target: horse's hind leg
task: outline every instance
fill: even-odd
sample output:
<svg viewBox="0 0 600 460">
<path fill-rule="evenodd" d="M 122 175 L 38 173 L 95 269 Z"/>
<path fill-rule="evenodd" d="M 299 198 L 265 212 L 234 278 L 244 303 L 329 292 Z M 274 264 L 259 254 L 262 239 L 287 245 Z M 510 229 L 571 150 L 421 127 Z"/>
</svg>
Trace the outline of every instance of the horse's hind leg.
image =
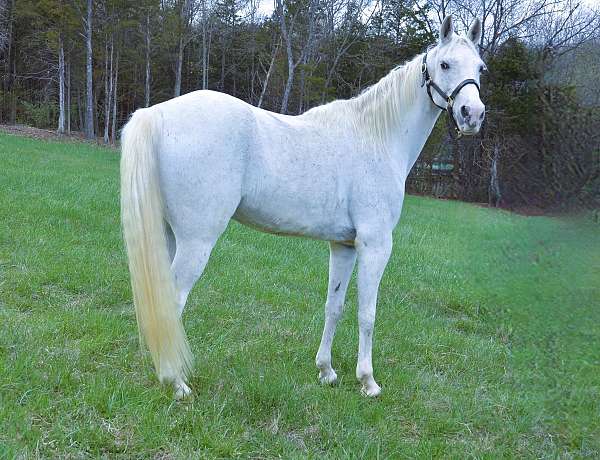
<svg viewBox="0 0 600 460">
<path fill-rule="evenodd" d="M 232 199 L 227 201 L 219 201 L 220 206 L 207 206 L 200 212 L 185 216 L 180 215 L 178 219 L 174 219 L 175 223 L 171 225 L 174 238 L 174 255 L 171 267 L 177 289 L 179 314 L 182 315 L 189 293 L 202 274 L 207 264 L 212 250 L 218 239 L 225 229 L 237 206 L 238 201 Z M 192 392 L 183 380 L 173 382 L 175 395 L 179 399 L 187 396 Z"/>
<path fill-rule="evenodd" d="M 200 237 L 185 241 L 178 242 L 174 260 L 172 266 L 172 271 L 174 275 L 178 292 L 178 298 L 179 314 L 182 315 L 190 291 L 202 274 L 205 268 L 212 250 L 220 234 L 213 237 Z"/>
<path fill-rule="evenodd" d="M 202 274 L 209 259 L 212 250 L 218 239 L 225 229 L 238 204 L 231 203 L 218 209 L 214 205 L 191 217 L 184 219 L 185 227 L 175 225 L 173 229 L 175 237 L 175 249 L 173 261 L 171 267 L 178 293 L 179 314 L 182 314 L 190 291 Z"/>
<path fill-rule="evenodd" d="M 330 242 L 330 260 L 329 271 L 328 294 L 325 309 L 325 324 L 319 349 L 316 358 L 316 364 L 319 370 L 319 378 L 322 383 L 331 384 L 335 383 L 337 376 L 331 364 L 331 349 L 337 323 L 341 317 L 347 289 L 352 273 L 356 259 L 356 250 L 352 247 Z"/>
</svg>

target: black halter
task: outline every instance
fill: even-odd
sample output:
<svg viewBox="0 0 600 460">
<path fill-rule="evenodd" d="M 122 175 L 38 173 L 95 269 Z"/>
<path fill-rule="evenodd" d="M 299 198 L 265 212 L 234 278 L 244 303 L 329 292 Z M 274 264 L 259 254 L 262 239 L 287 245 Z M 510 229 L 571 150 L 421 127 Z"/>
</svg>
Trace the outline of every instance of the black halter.
<svg viewBox="0 0 600 460">
<path fill-rule="evenodd" d="M 422 78 L 421 88 L 426 85 L 427 92 L 433 104 L 442 110 L 447 111 L 457 134 L 457 138 L 462 137 L 462 133 L 459 128 L 454 116 L 452 108 L 456 97 L 463 87 L 470 84 L 475 85 L 479 93 L 480 91 L 479 84 L 473 79 L 468 79 L 464 80 L 454 89 L 450 95 L 447 95 L 432 79 L 428 71 L 427 64 L 427 51 L 423 56 L 422 64 L 421 68 Z M 446 107 L 442 107 L 436 103 L 432 95 L 431 90 L 432 87 L 447 103 Z"/>
</svg>

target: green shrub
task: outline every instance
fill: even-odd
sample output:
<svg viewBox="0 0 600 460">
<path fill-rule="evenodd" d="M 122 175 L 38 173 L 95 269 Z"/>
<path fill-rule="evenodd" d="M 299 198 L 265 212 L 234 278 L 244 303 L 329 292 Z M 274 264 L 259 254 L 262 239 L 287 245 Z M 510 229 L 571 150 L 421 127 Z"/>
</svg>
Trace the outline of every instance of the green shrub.
<svg viewBox="0 0 600 460">
<path fill-rule="evenodd" d="M 26 101 L 22 101 L 22 105 L 23 109 L 21 113 L 21 119 L 17 120 L 21 123 L 41 128 L 52 128 L 56 127 L 58 115 L 58 108 L 55 102 L 47 102 L 33 103 Z"/>
</svg>

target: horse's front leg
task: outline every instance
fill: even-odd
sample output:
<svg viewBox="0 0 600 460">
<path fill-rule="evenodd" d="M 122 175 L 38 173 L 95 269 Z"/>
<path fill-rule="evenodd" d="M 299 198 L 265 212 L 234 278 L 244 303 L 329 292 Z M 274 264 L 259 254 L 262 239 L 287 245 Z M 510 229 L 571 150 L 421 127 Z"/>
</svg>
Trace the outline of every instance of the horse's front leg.
<svg viewBox="0 0 600 460">
<path fill-rule="evenodd" d="M 330 249 L 329 278 L 327 299 L 325 307 L 325 323 L 321 341 L 316 358 L 316 364 L 319 371 L 319 378 L 322 384 L 333 384 L 337 380 L 337 376 L 331 364 L 331 349 L 336 327 L 342 313 L 348 284 L 352 274 L 356 259 L 356 248 L 331 242 Z"/>
<path fill-rule="evenodd" d="M 380 282 L 391 253 L 392 245 L 392 236 L 390 232 L 384 232 L 378 235 L 378 231 L 364 235 L 357 234 L 356 245 L 358 253 L 358 289 L 359 303 L 358 312 L 359 334 L 359 347 L 356 371 L 357 380 L 361 381 L 363 394 L 374 397 L 380 395 L 381 389 L 373 377 L 372 354 L 372 340 L 376 311 L 377 296 Z"/>
</svg>

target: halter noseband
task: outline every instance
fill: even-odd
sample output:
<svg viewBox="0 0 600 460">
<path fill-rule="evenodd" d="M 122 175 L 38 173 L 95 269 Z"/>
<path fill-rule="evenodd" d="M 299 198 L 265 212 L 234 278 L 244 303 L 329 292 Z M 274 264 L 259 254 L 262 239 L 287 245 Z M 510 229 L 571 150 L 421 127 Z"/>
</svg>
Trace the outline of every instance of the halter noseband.
<svg viewBox="0 0 600 460">
<path fill-rule="evenodd" d="M 459 128 L 454 116 L 452 108 L 456 97 L 463 87 L 470 84 L 475 85 L 479 93 L 480 91 L 479 84 L 473 79 L 468 79 L 464 80 L 454 89 L 450 95 L 447 95 L 432 79 L 428 71 L 427 64 L 427 51 L 423 56 L 422 64 L 421 66 L 422 80 L 421 87 L 426 86 L 427 92 L 433 104 L 442 110 L 447 111 L 457 134 L 457 138 L 462 137 L 462 133 Z M 446 102 L 446 107 L 442 107 L 436 103 L 432 95 L 431 90 L 432 87 Z"/>
</svg>

